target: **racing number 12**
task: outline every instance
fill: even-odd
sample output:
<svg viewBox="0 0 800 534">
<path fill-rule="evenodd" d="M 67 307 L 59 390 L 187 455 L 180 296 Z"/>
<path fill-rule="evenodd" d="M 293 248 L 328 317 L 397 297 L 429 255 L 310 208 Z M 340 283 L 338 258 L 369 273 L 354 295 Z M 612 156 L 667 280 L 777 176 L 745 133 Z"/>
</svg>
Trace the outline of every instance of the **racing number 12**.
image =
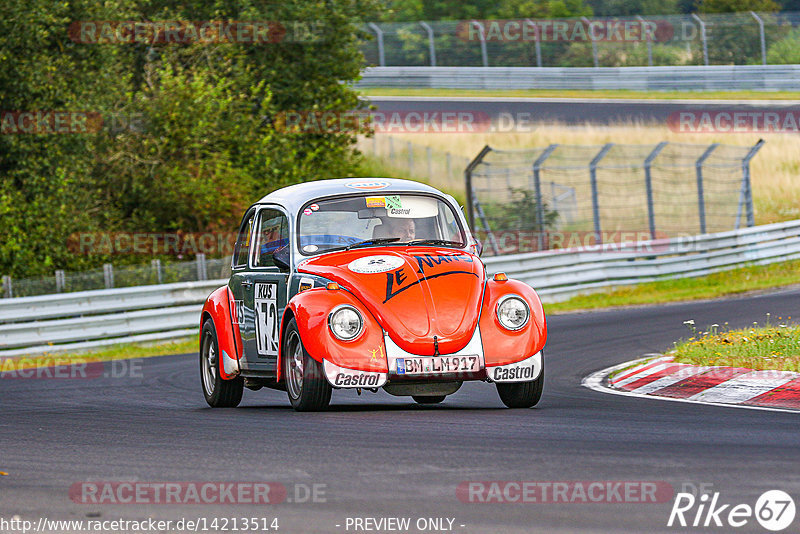
<svg viewBox="0 0 800 534">
<path fill-rule="evenodd" d="M 277 283 L 255 283 L 255 292 L 254 305 L 256 313 L 256 335 L 258 354 L 262 356 L 278 356 L 278 337 L 279 333 L 276 294 L 277 296 Z"/>
</svg>

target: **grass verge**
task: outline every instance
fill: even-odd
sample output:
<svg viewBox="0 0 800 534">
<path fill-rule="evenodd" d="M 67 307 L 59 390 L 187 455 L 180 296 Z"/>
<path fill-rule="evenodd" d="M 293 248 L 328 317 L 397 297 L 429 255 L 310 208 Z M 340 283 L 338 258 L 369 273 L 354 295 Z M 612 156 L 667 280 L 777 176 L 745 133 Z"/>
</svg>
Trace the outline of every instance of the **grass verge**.
<svg viewBox="0 0 800 534">
<path fill-rule="evenodd" d="M 197 352 L 198 344 L 196 337 L 192 337 L 172 341 L 153 343 L 141 343 L 119 344 L 85 352 L 65 353 L 57 352 L 10 358 L 0 358 L 0 372 L 4 371 L 49 367 L 127 359 L 143 358 L 176 354 L 181 354 Z"/>
<path fill-rule="evenodd" d="M 545 311 L 549 314 L 572 311 L 587 310 L 633 305 L 641 305 L 707 299 L 744 293 L 750 291 L 775 288 L 800 283 L 800 260 L 764 265 L 755 265 L 722 272 L 700 277 L 658 281 L 604 292 L 577 296 L 562 302 L 545 304 Z"/>
<path fill-rule="evenodd" d="M 701 366 L 724 366 L 745 368 L 757 370 L 776 370 L 800 372 L 800 326 L 787 324 L 791 317 L 784 318 L 778 317 L 778 325 L 772 325 L 769 316 L 765 325 L 759 327 L 756 322 L 750 329 L 736 330 L 729 330 L 726 325 L 710 325 L 707 331 L 701 332 L 695 329 L 693 321 L 686 321 L 692 331 L 692 337 L 676 343 L 674 361 Z"/>
<path fill-rule="evenodd" d="M 556 98 L 604 99 L 640 99 L 644 100 L 667 99 L 750 100 L 797 100 L 798 92 L 726 91 L 667 91 L 661 92 L 651 91 L 613 90 L 472 90 L 465 89 L 382 88 L 359 89 L 364 96 L 393 96 L 462 97 L 511 97 Z"/>
</svg>

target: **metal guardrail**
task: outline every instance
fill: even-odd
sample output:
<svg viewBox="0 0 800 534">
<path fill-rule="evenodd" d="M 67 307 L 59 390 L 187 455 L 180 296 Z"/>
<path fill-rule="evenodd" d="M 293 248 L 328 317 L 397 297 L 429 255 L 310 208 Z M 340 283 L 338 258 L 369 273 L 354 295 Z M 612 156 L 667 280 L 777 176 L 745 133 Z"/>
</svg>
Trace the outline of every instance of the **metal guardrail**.
<svg viewBox="0 0 800 534">
<path fill-rule="evenodd" d="M 422 88 L 502 90 L 506 89 L 593 90 L 679 91 L 702 90 L 712 91 L 751 90 L 776 91 L 795 91 L 800 84 L 800 65 L 713 65 L 706 66 L 616 67 L 373 67 L 364 69 L 362 78 L 358 83 L 358 88 Z"/>
<path fill-rule="evenodd" d="M 212 291 L 228 281 L 223 279 L 199 282 L 188 282 L 104 290 L 88 291 L 0 300 L 0 357 L 27 355 L 67 350 L 78 350 L 120 343 L 169 339 L 195 335 L 198 330 L 201 305 Z"/>
<path fill-rule="evenodd" d="M 546 302 L 560 300 L 576 294 L 660 279 L 698 276 L 751 264 L 763 264 L 800 258 L 800 220 L 718 233 L 635 243 L 598 245 L 597 249 L 568 249 L 486 258 L 485 262 L 489 273 L 502 271 L 533 286 Z M 39 354 L 64 350 L 75 350 L 125 342 L 175 338 L 196 335 L 199 323 L 200 305 L 213 289 L 224 284 L 225 280 L 194 282 L 0 300 L 0 357 Z"/>
<path fill-rule="evenodd" d="M 486 258 L 485 263 L 489 272 L 505 272 L 509 277 L 519 279 L 533 286 L 545 301 L 558 301 L 579 294 L 616 286 L 622 286 L 666 279 L 700 276 L 752 264 L 766 264 L 800 258 L 800 220 L 704 235 L 621 244 L 612 243 L 579 249 L 568 249 Z"/>
</svg>

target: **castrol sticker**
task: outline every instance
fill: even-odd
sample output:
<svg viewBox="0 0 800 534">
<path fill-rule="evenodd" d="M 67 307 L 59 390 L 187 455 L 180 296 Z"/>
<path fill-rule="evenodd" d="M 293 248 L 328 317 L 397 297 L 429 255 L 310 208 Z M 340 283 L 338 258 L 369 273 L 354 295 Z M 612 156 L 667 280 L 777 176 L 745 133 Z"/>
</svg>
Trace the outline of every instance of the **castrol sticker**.
<svg viewBox="0 0 800 534">
<path fill-rule="evenodd" d="M 327 360 L 323 360 L 323 366 L 326 378 L 331 385 L 338 388 L 375 388 L 383 386 L 387 381 L 388 377 L 387 373 L 364 371 L 341 367 Z"/>
</svg>

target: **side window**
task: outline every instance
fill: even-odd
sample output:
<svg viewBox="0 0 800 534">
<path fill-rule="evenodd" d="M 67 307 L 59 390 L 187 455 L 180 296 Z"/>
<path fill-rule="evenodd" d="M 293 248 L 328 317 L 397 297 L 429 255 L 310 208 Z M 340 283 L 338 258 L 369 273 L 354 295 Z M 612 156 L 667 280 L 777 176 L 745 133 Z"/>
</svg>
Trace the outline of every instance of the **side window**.
<svg viewBox="0 0 800 534">
<path fill-rule="evenodd" d="M 289 242 L 289 235 L 287 218 L 283 213 L 278 210 L 272 209 L 264 209 L 259 212 L 258 230 L 255 254 L 254 266 L 259 267 L 274 267 L 273 253 L 280 248 L 287 246 Z"/>
<path fill-rule="evenodd" d="M 442 237 L 440 238 L 450 241 L 463 242 L 463 237 L 459 229 L 458 223 L 452 210 L 440 205 L 439 210 L 440 215 L 439 219 L 442 224 Z"/>
<path fill-rule="evenodd" d="M 248 214 L 240 231 L 234 248 L 233 261 L 233 267 L 241 267 L 246 266 L 250 250 L 251 237 L 252 233 L 255 214 L 255 211 Z"/>
</svg>

